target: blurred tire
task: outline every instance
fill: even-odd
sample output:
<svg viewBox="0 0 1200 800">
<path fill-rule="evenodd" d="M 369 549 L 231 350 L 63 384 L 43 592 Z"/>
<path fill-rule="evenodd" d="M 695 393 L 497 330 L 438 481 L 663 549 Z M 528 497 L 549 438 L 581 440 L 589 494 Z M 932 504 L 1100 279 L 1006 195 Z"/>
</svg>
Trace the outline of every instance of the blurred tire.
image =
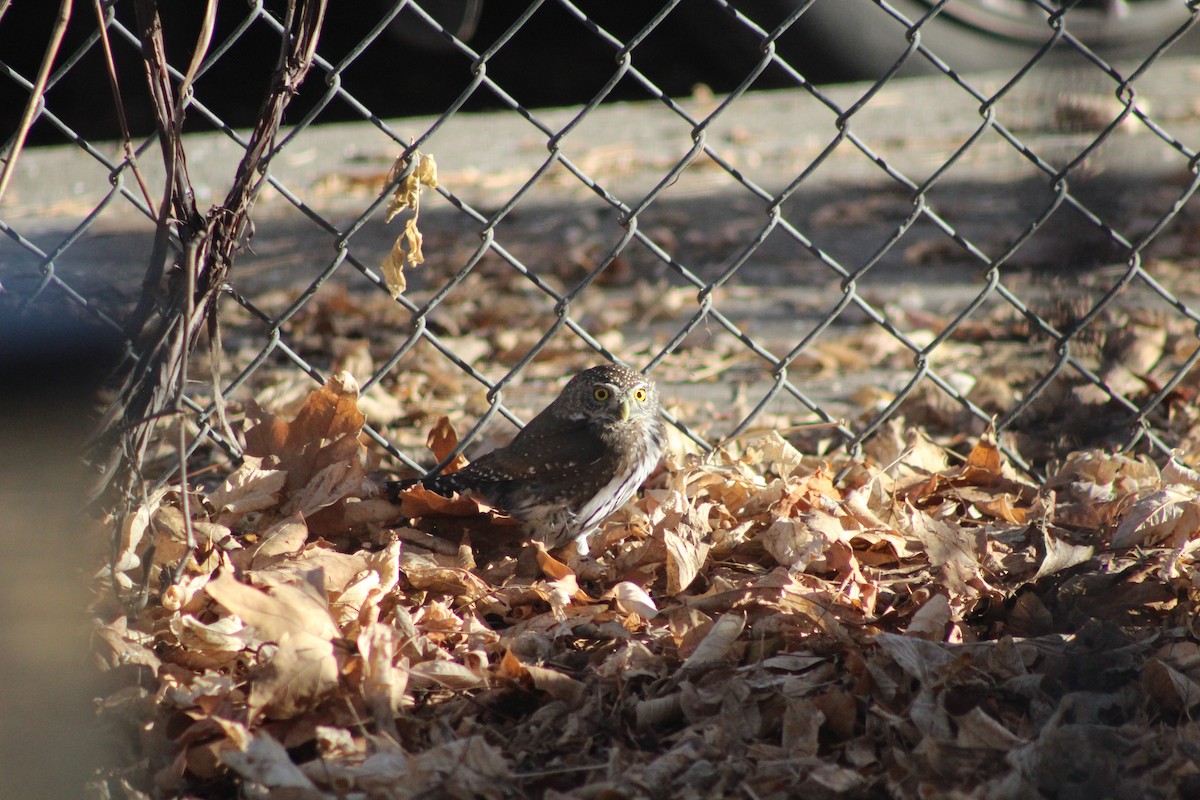
<svg viewBox="0 0 1200 800">
<path fill-rule="evenodd" d="M 954 70 L 964 72 L 1017 68 L 1027 62 L 1052 35 L 1046 11 L 1031 0 L 954 0 L 920 28 L 921 42 Z M 817 0 L 779 41 L 779 51 L 786 59 L 812 63 L 814 56 L 827 62 L 828 68 L 847 78 L 874 79 L 885 73 L 906 50 L 905 26 L 871 0 Z M 1190 16 L 1183 0 L 1082 0 L 1066 13 L 1066 28 L 1073 36 L 1105 59 L 1144 58 Z M 922 0 L 889 0 L 890 7 L 915 23 L 936 4 Z M 922 55 L 914 52 L 900 71 L 905 75 L 928 74 L 939 70 Z M 779 19 L 796 9 L 803 0 L 770 0 Z M 1069 44 L 1061 43 L 1051 53 L 1057 60 L 1075 51 Z"/>
</svg>

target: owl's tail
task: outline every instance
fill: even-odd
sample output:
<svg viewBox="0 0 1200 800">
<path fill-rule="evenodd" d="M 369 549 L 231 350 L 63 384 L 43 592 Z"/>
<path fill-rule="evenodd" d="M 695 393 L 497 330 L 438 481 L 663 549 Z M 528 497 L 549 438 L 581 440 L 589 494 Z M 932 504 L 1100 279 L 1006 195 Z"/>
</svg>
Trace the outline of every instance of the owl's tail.
<svg viewBox="0 0 1200 800">
<path fill-rule="evenodd" d="M 409 478 L 407 479 L 395 480 L 384 483 L 382 490 L 383 497 L 392 502 L 397 502 L 401 492 L 422 482 L 420 478 Z"/>
<path fill-rule="evenodd" d="M 460 485 L 460 481 L 454 479 L 456 473 L 434 475 L 424 478 L 418 477 L 389 481 L 384 484 L 382 493 L 385 498 L 393 502 L 397 502 L 401 492 L 419 484 L 438 494 L 448 497 L 456 491 L 461 491 L 467 487 Z"/>
</svg>

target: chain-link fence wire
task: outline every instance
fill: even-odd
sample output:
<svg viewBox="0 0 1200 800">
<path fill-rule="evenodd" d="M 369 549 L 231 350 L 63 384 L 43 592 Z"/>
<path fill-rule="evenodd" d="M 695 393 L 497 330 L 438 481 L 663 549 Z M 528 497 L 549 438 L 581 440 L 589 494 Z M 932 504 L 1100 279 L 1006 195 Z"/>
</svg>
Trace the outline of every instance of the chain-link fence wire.
<svg viewBox="0 0 1200 800">
<path fill-rule="evenodd" d="M 1039 27 L 1036 41 L 1000 81 L 976 79 L 923 35 L 953 12 L 953 2 L 912 6 L 873 0 L 871 10 L 898 50 L 873 81 L 848 94 L 811 81 L 779 46 L 821 2 L 797 2 L 767 21 L 733 3 L 712 2 L 727 29 L 754 41 L 753 57 L 727 92 L 704 107 L 663 89 L 638 58 L 664 22 L 695 13 L 698 4 L 676 0 L 646 11 L 632 32 L 616 35 L 570 1 L 531 3 L 491 40 L 465 40 L 464 26 L 448 27 L 439 6 L 414 2 L 376 3 L 374 24 L 336 60 L 318 46 L 306 86 L 307 109 L 277 133 L 266 130 L 262 164 L 289 151 L 300 136 L 341 108 L 389 138 L 400 155 L 389 184 L 361 202 L 347 222 L 324 215 L 306 187 L 290 185 L 270 170 L 253 180 L 253 192 L 267 185 L 321 232 L 333 253 L 282 308 L 269 308 L 241 281 L 236 264 L 212 286 L 257 322 L 255 352 L 231 375 L 219 376 L 220 393 L 185 390 L 111 426 L 125 434 L 178 405 L 190 423 L 179 444 L 186 458 L 213 446 L 237 460 L 240 445 L 222 419 L 222 399 L 254 385 L 261 371 L 287 369 L 324 382 L 328 364 L 305 354 L 289 326 L 348 273 L 388 293 L 377 249 L 358 247 L 365 229 L 378 225 L 392 192 L 412 173 L 418 151 L 438 152 L 439 134 L 480 98 L 523 121 L 523 137 L 546 149 L 537 166 L 520 177 L 518 189 L 492 205 L 471 202 L 447 179 L 435 192 L 480 242 L 457 262 L 420 273 L 426 290 L 394 298 L 408 326 L 362 388 L 389 381 L 416 348 L 429 348 L 485 392 L 486 405 L 461 440 L 460 452 L 498 417 L 521 424 L 504 395 L 563 336 L 595 358 L 627 361 L 657 378 L 699 330 L 726 336 L 765 379 L 761 392 L 723 426 L 701 426 L 683 414 L 667 416 L 678 429 L 704 449 L 777 418 L 766 410 L 784 404 L 792 415 L 825 422 L 823 449 L 856 452 L 918 393 L 932 387 L 974 424 L 1009 431 L 1064 377 L 1093 393 L 1099 406 L 1115 411 L 1121 444 L 1168 454 L 1176 443 L 1162 425 L 1164 406 L 1197 360 L 1195 306 L 1148 265 L 1147 250 L 1179 221 L 1200 180 L 1196 142 L 1139 101 L 1138 84 L 1157 71 L 1179 69 L 1167 57 L 1197 22 L 1197 2 L 1174 3 L 1169 31 L 1119 67 L 1072 27 L 1094 4 L 1022 3 Z M 94 0 L 94 27 L 78 46 L 58 51 L 53 33 L 45 71 L 20 70 L 0 55 L 0 75 L 21 92 L 30 122 L 5 142 L 6 182 L 18 175 L 26 129 L 35 129 L 43 142 L 62 136 L 85 151 L 112 187 L 55 242 L 38 245 L 20 214 L 0 214 L 8 251 L 22 273 L 5 268 L 7 292 L 25 310 L 55 294 L 129 341 L 126 369 L 146 373 L 154 354 L 131 326 L 174 302 L 174 314 L 196 313 L 194 282 L 172 297 L 152 277 L 133 311 L 113 312 L 55 265 L 83 243 L 111 204 L 129 204 L 148 220 L 174 216 L 157 254 L 194 278 L 195 241 L 180 233 L 187 224 L 140 170 L 161 143 L 186 162 L 188 137 L 129 137 L 119 156 L 76 131 L 55 106 L 55 85 L 77 69 L 108 73 L 119 110 L 143 91 L 144 75 L 112 67 L 144 46 L 134 15 L 123 3 Z M 522 87 L 501 84 L 489 68 L 514 48 L 536 46 L 522 37 L 531 20 L 551 9 L 607 53 L 607 76 L 586 101 L 565 112 L 544 112 L 519 102 Z M 353 70 L 369 53 L 399 46 L 393 33 L 400 22 L 434 38 L 467 75 L 456 96 L 417 135 L 407 135 L 359 97 L 371 81 Z M 518 255 L 503 226 L 552 176 L 572 180 L 611 214 L 613 240 L 570 280 L 547 275 L 545 265 Z M 490 260 L 554 313 L 539 337 L 496 372 L 433 322 L 450 297 L 490 285 L 470 283 Z M 851 316 L 885 335 L 909 363 L 886 397 L 853 419 L 825 407 L 797 366 L 821 338 Z M 185 113 L 190 127 L 218 130 L 241 150 L 256 142 L 213 109 L 229 86 L 207 87 L 203 78 L 251 35 L 282 41 L 289 35 L 283 10 L 254 1 L 228 21 L 206 42 L 203 24 L 183 37 L 192 43 L 164 55 L 161 104 L 186 85 L 174 113 Z M 908 206 L 902 217 L 874 225 L 877 240 L 866 257 L 840 258 L 796 209 L 817 172 L 849 151 Z M 613 96 L 644 98 L 669 117 L 691 145 L 640 177 L 649 189 L 624 192 L 579 156 L 578 132 Z M 983 308 L 1001 304 L 1051 359 L 1001 405 L 981 402 L 960 379 L 938 366 L 936 356 L 951 340 L 967 338 Z M 909 245 L 917 227 L 935 232 L 954 266 L 972 275 L 971 293 L 931 336 L 918 333 L 863 283 Z M 1008 267 L 1040 229 L 1069 211 L 1108 246 L 1104 280 L 1067 314 L 1020 289 Z M 720 171 L 727 194 L 754 206 L 756 219 L 717 270 L 701 268 L 682 253 L 688 220 L 674 237 L 645 222 L 687 172 L 699 165 Z M 923 169 L 908 169 L 889 150 L 885 136 L 860 124 L 886 89 L 899 88 L 903 102 L 917 108 L 931 99 L 907 90 L 898 76 L 914 69 L 931 76 L 915 86 L 945 85 L 978 112 L 965 134 Z M 1187 328 L 1168 371 L 1130 391 L 1086 353 L 1117 299 L 1136 288 Z M 1001 246 L 968 233 L 969 224 L 938 201 L 950 173 L 974 160 L 1015 156 L 1048 190 Z M 604 326 L 574 312 L 585 300 L 611 291 L 605 282 L 635 250 L 674 286 L 689 290 L 690 304 L 663 312 L 671 331 L 634 357 L 606 339 Z M 743 281 L 768 241 L 819 268 L 804 274 L 805 287 L 831 287 L 834 299 L 817 317 L 768 342 L 728 308 L 725 291 Z M 823 140 L 801 168 L 763 180 L 744 167 L 754 146 L 714 130 L 732 120 L 753 130 L 758 120 L 736 117 L 769 72 L 785 106 L 800 95 L 823 108 Z M 1134 224 L 1122 226 L 1080 186 L 1100 152 L 1133 129 L 1179 162 L 1165 202 Z M 1043 78 L 1046 64 L 1065 53 L 1102 88 L 1108 102 L 1093 110 L 1081 145 L 1048 153 L 1004 104 L 1013 93 Z M 414 471 L 429 469 L 420 451 L 397 444 L 381 426 L 367 426 L 373 440 Z M 1038 478 L 1040 466 L 1016 448 L 1006 449 L 1014 464 Z M 187 370 L 157 376 L 169 395 L 186 381 Z M 160 484 L 177 478 L 179 465 L 156 476 Z M 187 198 L 190 187 L 177 181 L 176 201 Z M 243 245 L 245 237 L 235 231 L 225 245 Z M 202 320 L 189 320 L 193 346 Z M 775 290 L 769 286 L 756 289 L 763 303 Z"/>
</svg>

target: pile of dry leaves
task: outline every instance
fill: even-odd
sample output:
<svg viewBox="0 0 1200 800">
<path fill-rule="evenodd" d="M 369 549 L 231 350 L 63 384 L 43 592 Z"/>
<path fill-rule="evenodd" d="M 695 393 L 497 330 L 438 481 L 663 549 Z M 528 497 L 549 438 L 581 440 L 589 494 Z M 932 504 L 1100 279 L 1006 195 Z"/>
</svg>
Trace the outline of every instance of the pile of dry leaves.
<svg viewBox="0 0 1200 800">
<path fill-rule="evenodd" d="M 211 491 L 183 496 L 178 486 L 157 492 L 125 523 L 114 572 L 101 580 L 95 607 L 99 655 L 111 678 L 101 720 L 121 752 L 104 778 L 113 796 L 322 798 L 511 797 L 980 797 L 1192 797 L 1200 793 L 1200 654 L 1194 617 L 1200 590 L 1200 476 L 1183 467 L 1097 452 L 1074 453 L 1042 489 L 1015 474 L 986 435 L 961 459 L 898 423 L 876 439 L 863 462 L 830 463 L 804 457 L 777 434 L 736 442 L 707 456 L 672 455 L 638 500 L 612 518 L 592 542 L 596 561 L 571 563 L 524 541 L 512 520 L 467 498 L 447 500 L 415 488 L 393 503 L 378 495 L 354 379 L 344 372 L 310 395 L 291 422 L 260 411 L 244 432 L 246 460 Z M 455 444 L 449 425 L 437 425 L 429 443 L 439 457 Z M 148 601 L 136 615 L 125 613 L 144 573 L 151 576 Z"/>
</svg>

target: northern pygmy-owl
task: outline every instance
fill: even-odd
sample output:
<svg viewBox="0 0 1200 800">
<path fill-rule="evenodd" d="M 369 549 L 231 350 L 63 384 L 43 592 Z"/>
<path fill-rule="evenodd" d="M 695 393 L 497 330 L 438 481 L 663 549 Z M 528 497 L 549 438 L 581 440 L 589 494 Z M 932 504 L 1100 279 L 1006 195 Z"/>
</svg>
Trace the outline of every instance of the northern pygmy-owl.
<svg viewBox="0 0 1200 800">
<path fill-rule="evenodd" d="M 529 533 L 553 549 L 574 540 L 581 554 L 588 553 L 587 538 L 602 521 L 631 498 L 660 460 L 666 437 L 654 384 L 642 375 L 620 366 L 608 364 L 585 370 L 573 377 L 555 400 L 525 426 L 507 446 L 489 452 L 457 472 L 430 477 L 422 483 L 437 493 L 470 491 L 524 522 Z"/>
</svg>

